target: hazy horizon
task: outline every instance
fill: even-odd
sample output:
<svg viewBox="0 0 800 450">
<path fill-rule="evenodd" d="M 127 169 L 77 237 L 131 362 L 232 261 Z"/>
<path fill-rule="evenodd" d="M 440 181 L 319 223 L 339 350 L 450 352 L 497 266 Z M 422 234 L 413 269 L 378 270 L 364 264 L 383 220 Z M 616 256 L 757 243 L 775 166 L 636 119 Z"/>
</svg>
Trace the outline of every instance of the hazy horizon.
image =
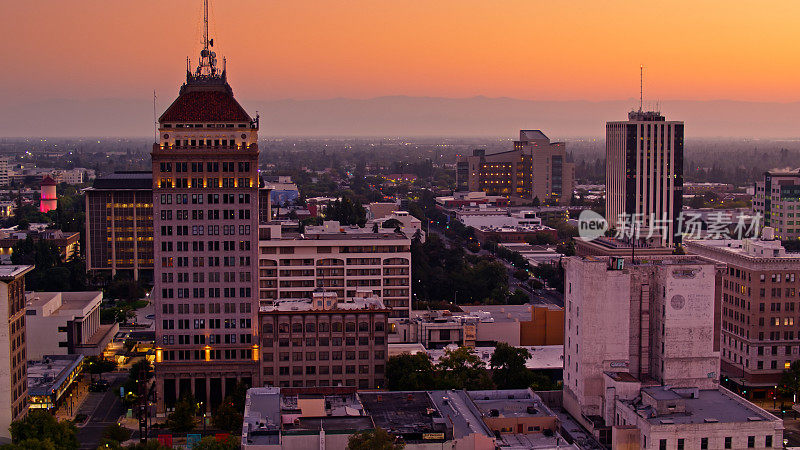
<svg viewBox="0 0 800 450">
<path fill-rule="evenodd" d="M 425 96 L 389 95 L 365 99 L 335 98 L 312 100 L 253 100 L 237 94 L 237 98 L 251 115 L 261 114 L 261 137 L 347 137 L 418 136 L 515 138 L 519 129 L 540 129 L 553 139 L 576 137 L 603 138 L 607 121 L 625 120 L 627 112 L 638 107 L 638 99 L 631 98 L 611 101 L 572 100 L 566 101 L 540 101 L 501 97 L 478 96 L 455 98 Z M 151 98 L 58 99 L 33 102 L 21 102 L 0 110 L 0 137 L 12 138 L 41 137 L 64 137 L 71 138 L 100 136 L 145 138 L 153 135 L 153 102 Z M 667 100 L 657 103 L 667 119 L 685 121 L 687 138 L 718 138 L 790 139 L 800 137 L 800 102 L 763 102 L 728 100 Z M 158 95 L 156 114 L 160 115 L 177 95 L 177 89 Z M 655 108 L 655 102 L 645 102 L 645 109 Z"/>
</svg>

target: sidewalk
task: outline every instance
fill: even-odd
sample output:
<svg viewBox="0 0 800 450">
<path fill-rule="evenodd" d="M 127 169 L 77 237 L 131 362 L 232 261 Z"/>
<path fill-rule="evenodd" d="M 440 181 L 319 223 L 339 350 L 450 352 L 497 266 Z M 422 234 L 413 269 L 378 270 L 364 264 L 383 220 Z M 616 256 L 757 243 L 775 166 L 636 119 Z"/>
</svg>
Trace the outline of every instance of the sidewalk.
<svg viewBox="0 0 800 450">
<path fill-rule="evenodd" d="M 74 383 L 71 387 L 70 392 L 66 394 L 61 400 L 61 404 L 56 410 L 54 414 L 57 420 L 73 420 L 89 393 L 89 381 L 87 376 L 83 375 L 80 380 Z"/>
</svg>

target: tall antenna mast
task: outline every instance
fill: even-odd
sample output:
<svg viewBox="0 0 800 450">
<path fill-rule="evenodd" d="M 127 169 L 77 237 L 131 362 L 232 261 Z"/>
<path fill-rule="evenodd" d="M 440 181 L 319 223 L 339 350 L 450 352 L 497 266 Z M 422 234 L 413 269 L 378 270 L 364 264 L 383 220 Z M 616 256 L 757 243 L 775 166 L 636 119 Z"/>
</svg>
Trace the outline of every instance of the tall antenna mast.
<svg viewBox="0 0 800 450">
<path fill-rule="evenodd" d="M 196 71 L 196 76 L 199 76 L 211 78 L 217 78 L 217 64 L 216 53 L 210 49 L 214 47 L 214 41 L 209 34 L 209 17 L 208 8 L 209 10 L 208 0 L 203 0 L 203 48 L 200 54 L 199 64 Z"/>
<path fill-rule="evenodd" d="M 207 50 L 209 49 L 209 41 L 208 18 L 208 0 L 204 0 L 204 49 Z"/>
<path fill-rule="evenodd" d="M 154 128 L 154 143 L 158 143 L 158 125 L 156 111 L 156 101 L 157 99 L 156 92 L 154 89 L 153 96 L 153 106 Z"/>
<path fill-rule="evenodd" d="M 642 112 L 643 108 L 643 65 L 640 64 L 640 99 L 639 112 Z"/>
</svg>

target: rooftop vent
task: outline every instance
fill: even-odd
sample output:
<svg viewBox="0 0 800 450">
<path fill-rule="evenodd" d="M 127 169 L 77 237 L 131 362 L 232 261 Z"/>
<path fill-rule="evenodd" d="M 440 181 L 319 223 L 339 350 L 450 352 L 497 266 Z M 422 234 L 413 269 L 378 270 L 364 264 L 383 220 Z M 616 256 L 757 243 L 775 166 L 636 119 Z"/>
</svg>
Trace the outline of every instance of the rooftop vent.
<svg viewBox="0 0 800 450">
<path fill-rule="evenodd" d="M 719 422 L 718 419 L 714 418 L 705 418 L 704 421 L 706 423 L 717 423 Z"/>
<path fill-rule="evenodd" d="M 674 424 L 674 420 L 670 419 L 661 419 L 660 422 L 662 424 Z"/>
<path fill-rule="evenodd" d="M 752 422 L 756 421 L 760 421 L 764 420 L 760 417 L 756 416 L 750 416 L 752 417 L 748 417 L 747 420 Z"/>
</svg>

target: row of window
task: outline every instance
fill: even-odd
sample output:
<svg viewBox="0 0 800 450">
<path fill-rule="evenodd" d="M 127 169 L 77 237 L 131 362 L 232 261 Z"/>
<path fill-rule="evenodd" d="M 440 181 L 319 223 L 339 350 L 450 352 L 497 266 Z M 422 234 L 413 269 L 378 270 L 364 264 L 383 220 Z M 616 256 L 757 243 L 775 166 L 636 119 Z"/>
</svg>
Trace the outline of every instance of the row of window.
<svg viewBox="0 0 800 450">
<path fill-rule="evenodd" d="M 192 257 L 191 266 L 190 265 L 188 256 L 180 256 L 176 257 L 161 257 L 161 268 L 182 267 L 204 267 L 207 259 L 208 267 L 233 267 L 237 266 L 236 260 L 236 256 L 226 256 Z M 251 259 L 247 256 L 238 256 L 238 266 L 247 267 L 251 266 Z"/>
<path fill-rule="evenodd" d="M 773 447 L 773 435 L 766 435 L 764 441 L 764 447 L 769 448 Z M 747 448 L 755 448 L 756 442 L 756 436 L 747 436 Z M 700 449 L 709 449 L 709 437 L 704 437 L 700 439 Z M 733 448 L 733 437 L 724 437 L 724 448 L 729 449 Z M 676 448 L 679 450 L 684 450 L 686 443 L 686 439 L 678 438 L 676 444 Z M 659 450 L 667 450 L 667 439 L 659 439 Z M 644 444 L 646 447 L 646 438 Z"/>
<path fill-rule="evenodd" d="M 295 333 L 303 333 L 304 331 L 308 333 L 333 331 L 338 332 L 344 331 L 349 332 L 355 332 L 356 328 L 360 332 L 370 332 L 370 322 L 361 321 L 356 327 L 356 322 L 349 321 L 344 323 L 340 322 L 319 322 L 318 324 L 314 322 L 306 322 L 305 324 L 298 322 L 291 323 L 287 322 L 282 322 L 277 325 L 278 333 Z M 272 334 L 275 328 L 273 323 L 263 323 L 261 331 L 265 334 Z M 374 331 L 385 331 L 385 322 L 378 321 L 374 325 Z"/>
<path fill-rule="evenodd" d="M 204 196 L 204 194 L 174 194 L 175 204 L 204 204 L 204 200 L 208 204 L 232 204 L 236 204 L 236 198 L 237 194 L 227 193 L 220 194 L 216 193 L 214 194 L 208 194 Z M 169 205 L 173 203 L 173 194 L 160 194 L 160 204 L 165 205 Z M 250 204 L 250 194 L 238 194 L 238 204 Z"/>
<path fill-rule="evenodd" d="M 370 352 L 365 350 L 360 351 L 348 351 L 344 352 L 340 351 L 327 352 L 329 351 L 291 352 L 278 352 L 278 361 L 325 361 L 332 360 L 336 361 L 344 359 L 349 360 L 356 360 L 356 353 L 359 360 L 365 360 L 370 358 Z M 376 350 L 373 354 L 375 360 L 382 360 L 386 359 L 386 352 L 383 350 Z M 262 358 L 263 361 L 268 362 L 274 361 L 275 352 L 264 352 Z"/>
<path fill-rule="evenodd" d="M 180 178 L 162 177 L 159 181 L 158 187 L 162 189 L 171 188 L 185 189 L 192 188 L 248 188 L 253 186 L 252 179 L 248 177 L 241 177 L 237 178 L 231 177 L 213 178 L 215 177 L 205 178 Z"/>
<path fill-rule="evenodd" d="M 207 288 L 162 288 L 161 293 L 161 299 L 184 298 L 206 298 L 206 291 L 209 298 L 237 298 L 237 289 L 234 287 L 216 288 L 211 287 Z M 251 298 L 252 292 L 252 288 L 248 287 L 238 287 L 238 298 Z"/>
<path fill-rule="evenodd" d="M 191 304 L 192 310 L 190 313 L 190 304 L 186 303 L 162 303 L 162 314 L 175 314 L 177 305 L 177 314 L 206 314 L 206 304 L 200 303 Z M 208 313 L 213 314 L 237 314 L 237 303 L 233 302 L 227 302 L 225 303 L 208 303 Z M 248 302 L 240 302 L 238 312 L 245 314 L 252 312 L 252 304 Z"/>
<path fill-rule="evenodd" d="M 206 273 L 202 272 L 193 272 L 190 280 L 189 273 L 177 272 L 178 273 L 168 272 L 161 272 L 161 283 L 174 283 L 177 275 L 177 283 L 204 283 L 206 280 Z M 236 282 L 236 272 L 212 272 L 208 273 L 208 283 L 232 282 Z M 246 272 L 238 272 L 238 281 L 243 282 L 250 282 L 252 278 L 252 273 L 248 271 Z"/>
<path fill-rule="evenodd" d="M 252 335 L 248 333 L 243 334 L 227 334 L 223 335 L 217 334 L 209 334 L 207 340 L 205 335 L 177 335 L 177 345 L 195 345 L 218 344 L 236 344 L 238 339 L 238 343 L 247 344 L 252 343 Z M 162 335 L 162 345 L 175 345 L 176 343 L 175 335 Z"/>
<path fill-rule="evenodd" d="M 190 319 L 166 319 L 162 320 L 162 330 L 169 330 L 176 329 L 176 324 L 178 329 L 206 329 L 206 319 L 200 319 L 196 318 L 192 320 Z M 208 320 L 208 329 L 237 329 L 237 319 L 226 319 L 212 318 Z M 244 329 L 251 328 L 251 318 L 242 318 L 238 320 L 239 328 Z"/>
<path fill-rule="evenodd" d="M 347 374 L 356 374 L 356 368 L 359 374 L 370 374 L 370 365 L 321 366 L 311 365 L 313 366 L 291 366 L 291 375 L 295 375 L 299 376 L 306 375 L 317 375 L 317 371 L 321 375 L 326 375 L 330 373 L 337 375 L 342 373 Z M 290 376 L 290 366 L 280 366 L 278 369 L 278 376 Z M 384 365 L 374 365 L 374 373 L 379 374 L 384 374 Z M 268 366 L 263 369 L 264 375 L 274 375 L 274 368 Z"/>
<path fill-rule="evenodd" d="M 371 339 L 375 345 L 383 345 L 386 341 L 385 336 L 362 336 L 360 337 L 323 337 L 315 338 L 311 337 L 305 338 L 277 338 L 278 347 L 294 347 L 326 347 L 328 346 L 339 347 L 343 345 L 350 347 L 357 345 L 362 346 L 369 346 Z M 268 348 L 274 347 L 276 340 L 265 336 L 262 340 L 263 347 Z"/>
<path fill-rule="evenodd" d="M 251 162 L 206 162 L 205 165 L 201 162 L 174 162 L 174 167 L 172 162 L 160 162 L 159 166 L 160 172 L 173 172 L 173 166 L 176 173 L 186 173 L 190 171 L 194 173 L 209 172 L 250 172 Z M 191 142 L 195 142 L 193 139 Z"/>
<path fill-rule="evenodd" d="M 206 226 L 202 225 L 195 225 L 191 226 L 191 233 L 188 225 L 177 225 L 179 226 L 162 225 L 160 228 L 160 236 L 172 236 L 174 234 L 178 236 L 187 236 L 191 235 L 198 236 L 206 235 L 213 236 L 220 235 L 220 229 L 223 235 L 237 235 L 237 225 L 210 225 Z M 238 235 L 248 236 L 251 232 L 251 225 L 238 225 Z"/>
<path fill-rule="evenodd" d="M 190 218 L 189 210 L 175 210 L 175 220 L 235 220 L 238 216 L 238 220 L 249 220 L 252 212 L 248 209 L 238 209 L 240 210 L 228 209 L 218 210 L 191 210 L 191 219 Z M 161 220 L 173 220 L 173 210 L 165 210 L 160 211 Z"/>
</svg>

